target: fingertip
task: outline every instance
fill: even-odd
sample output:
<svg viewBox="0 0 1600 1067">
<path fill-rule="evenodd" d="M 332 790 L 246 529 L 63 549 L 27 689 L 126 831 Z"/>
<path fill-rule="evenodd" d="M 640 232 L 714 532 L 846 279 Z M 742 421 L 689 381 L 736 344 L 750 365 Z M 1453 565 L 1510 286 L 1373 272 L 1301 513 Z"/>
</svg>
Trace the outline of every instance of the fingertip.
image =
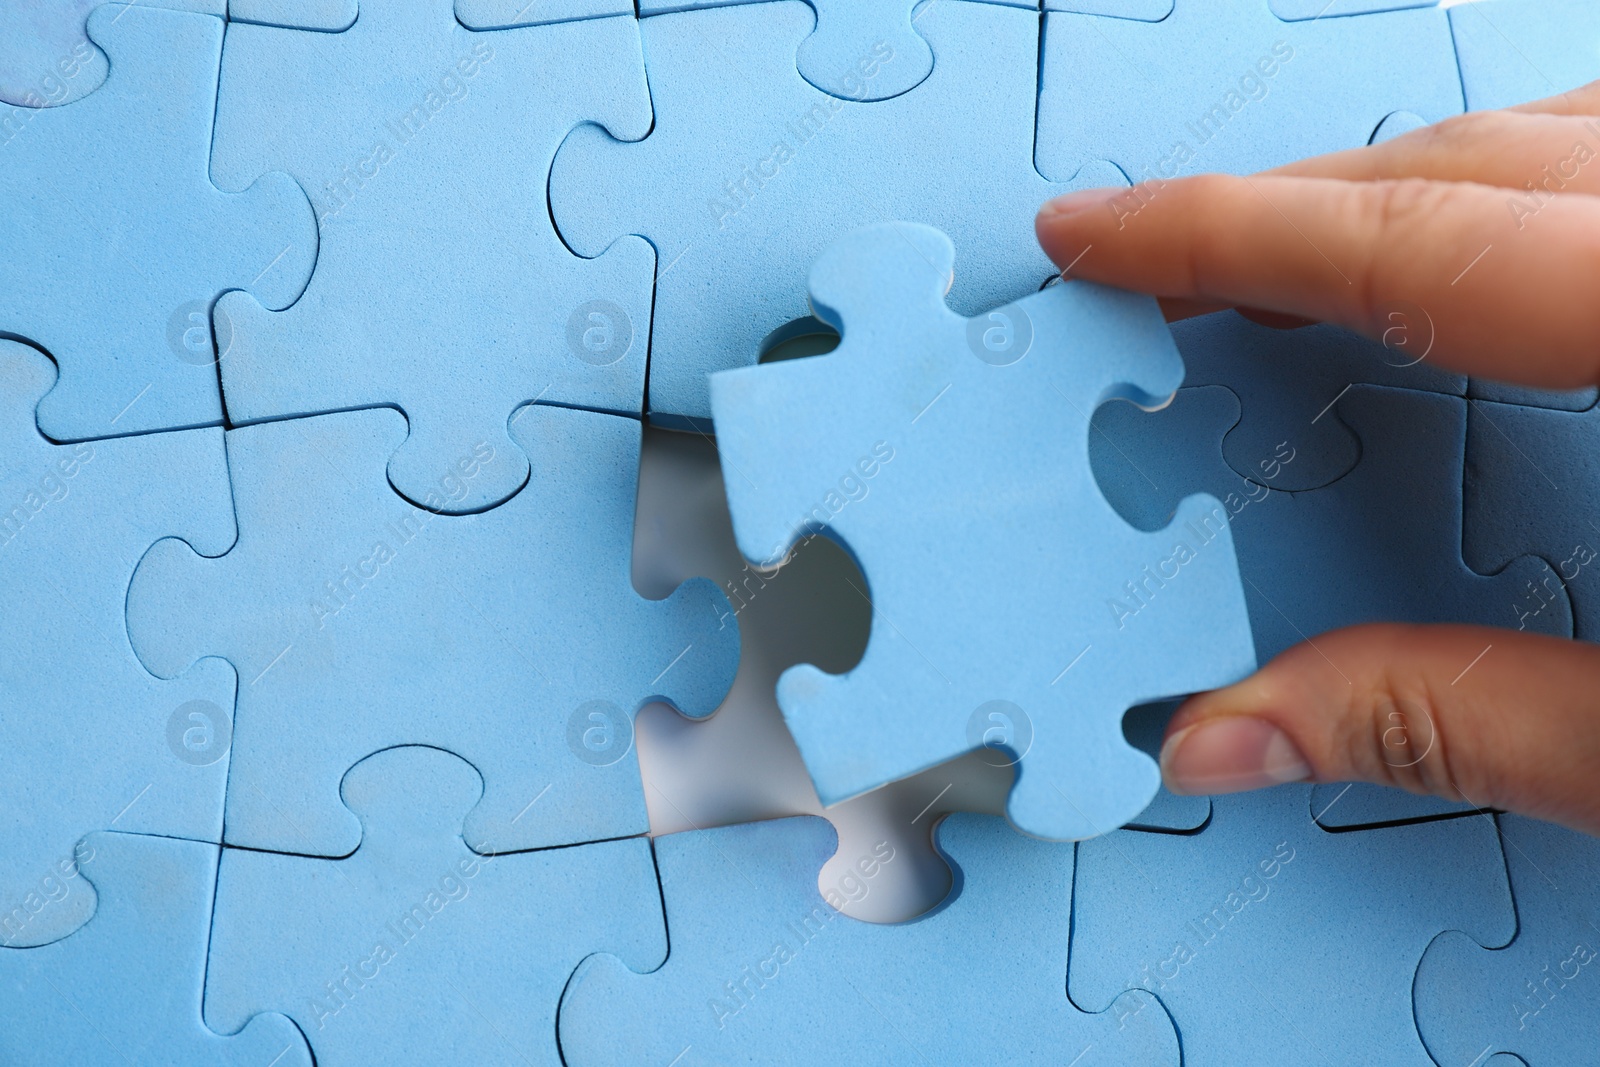
<svg viewBox="0 0 1600 1067">
<path fill-rule="evenodd" d="M 1287 783 L 1308 780 L 1314 775 L 1309 762 L 1285 732 L 1267 719 L 1235 714 L 1205 719 L 1182 727 L 1167 736 L 1160 754 L 1162 777 L 1169 791 L 1182 795 L 1215 795 L 1265 788 Z"/>
</svg>

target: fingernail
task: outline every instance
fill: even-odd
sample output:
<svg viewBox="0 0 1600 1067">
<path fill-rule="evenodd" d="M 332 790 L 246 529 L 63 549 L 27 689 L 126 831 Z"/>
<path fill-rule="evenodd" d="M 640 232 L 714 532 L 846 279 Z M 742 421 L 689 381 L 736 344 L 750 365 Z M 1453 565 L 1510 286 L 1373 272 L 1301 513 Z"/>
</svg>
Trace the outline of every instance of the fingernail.
<svg viewBox="0 0 1600 1067">
<path fill-rule="evenodd" d="M 1206 795 L 1239 792 L 1310 779 L 1313 771 L 1289 736 L 1268 721 L 1248 716 L 1236 715 L 1207 720 L 1185 728 L 1166 740 L 1159 756 L 1164 781 L 1171 792 L 1188 795 Z"/>
<path fill-rule="evenodd" d="M 1058 218 L 1076 214 L 1101 206 L 1127 190 L 1122 188 L 1110 187 L 1077 191 L 1048 200 L 1040 209 L 1038 214 L 1042 218 Z"/>
</svg>

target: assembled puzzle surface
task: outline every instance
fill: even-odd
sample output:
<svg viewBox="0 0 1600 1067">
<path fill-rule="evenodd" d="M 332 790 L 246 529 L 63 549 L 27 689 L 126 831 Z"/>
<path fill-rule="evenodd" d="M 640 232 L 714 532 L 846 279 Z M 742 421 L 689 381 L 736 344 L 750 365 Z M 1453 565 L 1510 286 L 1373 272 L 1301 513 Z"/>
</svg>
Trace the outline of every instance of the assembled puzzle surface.
<svg viewBox="0 0 1600 1067">
<path fill-rule="evenodd" d="M 1459 622 L 1600 640 L 1600 441 L 1595 389 L 1553 393 L 1463 377 L 1328 325 L 1273 330 L 1226 311 L 1167 327 L 1153 299 L 1054 277 L 1031 229 L 1040 202 L 1070 189 L 1267 166 L 1392 136 L 1458 112 L 1507 106 L 1600 78 L 1600 11 L 1583 0 L 1021 0 L 15 0 L 0 7 L 0 1035 L 4 1064 L 783 1064 L 1368 1065 L 1551 1067 L 1597 1064 L 1600 851 L 1592 840 L 1544 823 L 1379 788 L 1331 782 L 1207 800 L 1162 791 L 1153 757 L 1174 705 L 1331 628 L 1366 621 Z M 712 451 L 714 501 L 643 484 L 662 436 Z M 697 763 L 690 740 L 754 714 L 735 753 Z M 862 900 L 915 880 L 922 907 L 865 923 Z M 645 528 L 645 497 L 680 517 L 709 546 Z M 677 559 L 647 576 L 637 553 L 655 535 Z M 665 715 L 682 746 L 649 748 L 644 725 Z"/>
</svg>

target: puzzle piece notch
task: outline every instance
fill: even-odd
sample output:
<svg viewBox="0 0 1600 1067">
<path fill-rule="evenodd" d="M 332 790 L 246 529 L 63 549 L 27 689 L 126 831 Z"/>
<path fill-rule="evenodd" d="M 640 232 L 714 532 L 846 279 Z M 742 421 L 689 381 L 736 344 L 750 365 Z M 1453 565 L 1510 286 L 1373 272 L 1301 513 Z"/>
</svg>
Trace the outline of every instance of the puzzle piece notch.
<svg viewBox="0 0 1600 1067">
<path fill-rule="evenodd" d="M 273 308 L 292 304 L 306 286 L 317 251 L 317 225 L 305 195 L 288 175 L 268 172 L 242 193 L 224 193 L 209 181 L 211 135 L 224 24 L 216 17 L 142 7 L 106 5 L 90 13 L 88 33 L 111 59 L 106 85 L 70 106 L 32 112 L 26 127 L 7 143 L 8 164 L 0 173 L 0 245 L 10 250 L 0 266 L 0 328 L 26 337 L 51 354 L 61 368 L 61 379 L 37 406 L 40 430 L 56 440 L 73 441 L 219 423 L 222 413 L 208 321 L 212 303 L 224 289 L 247 288 Z"/>
<path fill-rule="evenodd" d="M 90 12 L 106 0 L 53 0 L 49 2 L 21 0 L 0 7 L 0 104 L 33 109 L 68 105 L 91 93 L 104 83 L 108 68 L 107 56 L 88 38 L 85 23 Z M 226 13 L 226 0 L 143 0 L 146 5 L 223 17 Z M 12 124 L 0 120 L 1 145 L 18 131 L 27 119 L 18 115 Z"/>
<path fill-rule="evenodd" d="M 809 313 L 802 284 L 811 264 L 832 240 L 861 224 L 899 217 L 937 224 L 975 254 L 952 291 L 952 306 L 968 315 L 1024 296 L 1056 273 L 1024 221 L 1049 197 L 1085 185 L 1126 184 L 1124 176 L 1109 164 L 1087 169 L 1072 183 L 1046 183 L 1032 166 L 1037 88 L 1038 16 L 1034 11 L 961 0 L 926 5 L 915 26 L 937 57 L 933 72 L 913 90 L 869 105 L 847 102 L 820 92 L 796 72 L 796 52 L 817 22 L 809 6 L 790 0 L 659 15 L 641 19 L 656 123 L 648 139 L 626 145 L 591 127 L 579 127 L 564 142 L 550 173 L 550 206 L 562 238 L 581 255 L 596 255 L 619 234 L 643 234 L 657 248 L 660 272 L 652 327 L 649 414 L 654 422 L 705 429 L 710 416 L 707 374 L 757 363 L 764 341 Z M 707 38 L 740 62 L 707 66 L 703 57 Z M 748 90 L 753 77 L 764 89 L 754 106 Z M 969 190 L 987 189 L 983 204 L 975 207 Z M 938 160 L 929 159 L 928 144 L 942 145 Z"/>
<path fill-rule="evenodd" d="M 1542 589 L 1554 575 L 1548 563 L 1536 556 L 1518 556 L 1493 575 L 1480 574 L 1461 558 L 1463 461 L 1468 413 L 1463 399 L 1423 392 L 1359 384 L 1346 392 L 1331 411 L 1361 443 L 1361 462 L 1345 477 L 1317 491 L 1289 494 L 1244 481 L 1222 461 L 1220 445 L 1240 417 L 1240 401 L 1229 389 L 1213 386 L 1181 389 L 1169 407 L 1150 415 L 1123 405 L 1108 405 L 1096 414 L 1090 442 L 1090 461 L 1101 488 L 1115 509 L 1141 530 L 1166 522 L 1179 496 L 1203 490 L 1223 499 L 1234 536 L 1259 660 L 1265 664 L 1285 649 L 1333 628 L 1379 621 L 1515 626 L 1530 583 Z M 1399 791 L 1359 788 L 1341 801 L 1327 795 L 1318 805 L 1327 826 L 1344 828 L 1472 811 L 1470 804 L 1452 805 Z M 1523 624 L 1530 629 L 1570 637 L 1573 615 L 1565 594 L 1557 588 Z"/>
<path fill-rule="evenodd" d="M 1186 836 L 1125 831 L 1079 845 L 1068 990 L 1073 1002 L 1092 1011 L 1137 986 L 1160 998 L 1182 1035 L 1184 1063 L 1198 1066 L 1314 1060 L 1433 1067 L 1412 1020 L 1411 992 L 1418 959 L 1440 930 L 1462 928 L 1488 941 L 1509 939 L 1516 923 L 1498 837 L 1485 819 L 1453 819 L 1359 833 L 1329 834 L 1310 820 L 1308 785 L 1289 785 L 1258 793 L 1213 798 L 1214 818 L 1202 833 Z M 1337 976 L 1338 996 L 1329 997 L 1329 975 Z"/>
<path fill-rule="evenodd" d="M 1283 491 L 1306 491 L 1330 485 L 1354 468 L 1362 452 L 1357 438 L 1332 413 L 1334 402 L 1353 384 L 1381 385 L 1459 396 L 1466 392 L 1467 377 L 1445 371 L 1335 325 L 1319 324 L 1284 330 L 1258 324 L 1230 310 L 1174 323 L 1173 332 L 1186 367 L 1185 386 L 1225 386 L 1240 400 L 1241 418 L 1223 438 L 1223 454 L 1229 466 L 1243 478 Z M 1285 447 L 1294 455 L 1293 462 L 1283 463 Z"/>
<path fill-rule="evenodd" d="M 0 834 L 0 944 L 20 948 L 56 942 L 80 927 L 93 914 L 93 895 L 76 876 L 72 850 L 84 833 L 114 825 L 130 832 L 220 841 L 227 767 L 227 736 L 236 679 L 226 665 L 212 662 L 182 681 L 161 681 L 144 670 L 125 637 L 124 604 L 129 577 L 148 548 L 162 537 L 183 536 L 201 552 L 224 552 L 235 538 L 221 430 L 191 430 L 60 446 L 39 435 L 34 408 L 55 382 L 55 367 L 42 353 L 16 341 L 0 340 L 0 506 L 0 604 L 14 606 L 0 618 L 0 749 L 7 753 L 7 771 L 0 778 L 0 808 L 9 813 Z"/>
<path fill-rule="evenodd" d="M 1416 1022 L 1423 1041 L 1439 1063 L 1465 1062 L 1488 1053 L 1516 1054 L 1528 1066 L 1600 1064 L 1591 1036 L 1593 1020 L 1600 1009 L 1600 987 L 1583 975 L 1597 960 L 1595 926 L 1600 917 L 1595 888 L 1600 882 L 1600 847 L 1592 837 L 1508 813 L 1498 817 L 1518 920 L 1515 938 L 1490 939 L 1455 931 L 1444 933 L 1430 944 L 1417 970 L 1415 989 Z"/>
<path fill-rule="evenodd" d="M 320 1064 L 443 1062 L 513 1062 L 554 1067 L 559 1062 L 555 1039 L 556 1012 L 563 987 L 575 967 L 593 951 L 613 952 L 641 969 L 659 966 L 666 956 L 666 935 L 649 841 L 633 839 L 514 854 L 482 855 L 468 848 L 461 835 L 462 819 L 483 789 L 474 767 L 439 749 L 405 746 L 377 753 L 348 770 L 340 794 L 362 826 L 361 844 L 348 858 L 332 859 L 226 849 L 222 861 L 208 972 L 206 1018 L 224 1028 L 263 1010 L 283 1010 L 306 1032 Z"/>
<path fill-rule="evenodd" d="M 1108 160 L 1135 182 L 1167 180 L 1204 171 L 1249 174 L 1311 156 L 1367 144 L 1386 116 L 1400 109 L 1434 122 L 1463 110 L 1461 84 L 1445 12 L 1427 7 L 1284 23 L 1263 0 L 1178 0 L 1163 17 L 1160 4 L 1140 2 L 1127 8 L 1153 22 L 1058 10 L 1047 1 L 1039 79 L 1037 168 L 1046 177 L 1070 176 L 1091 160 Z M 1398 6 L 1387 0 L 1353 0 L 1351 7 Z M 1150 85 L 1160 85 L 1162 108 L 1151 109 Z M 1113 4 L 1092 0 L 1070 6 L 1106 10 Z M 1283 5 L 1298 13 L 1305 8 L 1298 2 Z"/>
<path fill-rule="evenodd" d="M 230 338 L 221 366 L 222 392 L 233 425 L 384 405 L 404 411 L 411 429 L 388 469 L 389 479 L 408 501 L 453 515 L 500 506 L 521 488 L 529 471 L 506 427 L 518 406 L 531 401 L 637 415 L 642 411 L 655 256 L 647 241 L 631 236 L 595 250 L 593 260 L 573 256 L 554 231 L 544 194 L 551 160 L 567 132 L 583 122 L 601 123 L 618 137 L 644 137 L 652 120 L 637 23 L 632 17 L 595 19 L 486 33 L 468 31 L 455 20 L 452 0 L 372 2 L 347 31 L 319 35 L 255 25 L 232 25 L 224 52 L 213 168 L 221 185 L 238 185 L 273 167 L 286 167 L 313 194 L 322 228 L 321 258 L 305 295 L 286 311 L 269 312 L 245 294 L 229 294 L 215 308 L 216 333 Z M 468 479 L 464 498 L 436 492 L 482 446 L 506 459 Z M 449 176 L 474 175 L 467 187 Z"/>
<path fill-rule="evenodd" d="M 1494 571 L 1528 550 L 1552 561 L 1554 571 L 1527 577 L 1513 604 L 1525 628 L 1548 632 L 1541 624 L 1550 608 L 1557 610 L 1570 598 L 1578 638 L 1589 641 L 1600 639 L 1600 590 L 1593 573 L 1599 567 L 1600 533 L 1587 505 L 1600 481 L 1600 407 L 1577 412 L 1472 401 L 1467 418 L 1464 558 L 1479 570 Z"/>
<path fill-rule="evenodd" d="M 229 554 L 205 560 L 172 540 L 154 546 L 134 574 L 127 596 L 128 629 L 141 660 L 160 676 L 176 676 L 203 655 L 221 655 L 243 679 L 228 790 L 227 843 L 324 857 L 348 855 L 360 840 L 359 826 L 336 792 L 345 770 L 374 751 L 402 744 L 434 744 L 471 762 L 486 779 L 484 799 L 466 819 L 466 841 L 481 852 L 535 848 L 628 836 L 648 829 L 633 741 L 632 715 L 645 703 L 662 699 L 695 719 L 713 712 L 731 685 L 738 659 L 738 622 L 722 594 L 704 578 L 686 582 L 666 600 L 646 601 L 632 587 L 629 571 L 641 422 L 611 415 L 535 404 L 512 425 L 512 434 L 534 464 L 528 485 L 507 504 L 475 516 L 445 516 L 408 506 L 383 476 L 387 457 L 405 431 L 401 415 L 387 408 L 260 424 L 227 433 L 240 539 Z"/>
<path fill-rule="evenodd" d="M 1063 969 L 1071 930 L 1073 847 L 1025 839 L 992 817 L 957 814 L 942 821 L 936 831 L 938 847 L 957 871 L 956 886 L 943 904 L 913 922 L 890 925 L 867 924 L 838 914 L 816 891 L 816 874 L 837 846 L 831 826 L 811 816 L 667 835 L 655 844 L 673 951 L 661 969 L 640 975 L 609 956 L 595 956 L 577 969 L 563 998 L 559 1023 L 561 1051 L 568 1065 L 661 1062 L 684 1054 L 684 1064 L 808 1062 L 978 1062 L 995 1056 L 1007 1063 L 1063 1062 L 1091 1047 L 1096 1064 L 1175 1064 L 1179 1048 L 1171 1022 L 1154 998 L 1140 996 L 1138 1007 L 1119 1001 L 1112 1014 L 1081 1013 L 1065 996 Z M 974 955 L 969 949 L 980 940 L 990 949 Z M 849 975 L 853 991 L 840 985 L 839 975 Z"/>
<path fill-rule="evenodd" d="M 1052 839 L 1082 838 L 1124 823 L 1146 806 L 1159 785 L 1155 764 L 1128 744 L 1118 725 L 1130 706 L 1235 680 L 1254 669 L 1228 531 L 1203 529 L 1216 501 L 1186 499 L 1170 529 L 1151 534 L 1131 530 L 1100 495 L 1083 460 L 1090 411 L 1111 396 L 1158 405 L 1181 379 L 1182 367 L 1169 333 L 1150 299 L 1093 285 L 1054 286 L 975 319 L 963 319 L 942 302 L 954 259 L 949 239 L 930 227 L 893 222 L 857 231 L 832 246 L 813 268 L 810 297 L 819 316 L 839 327 L 843 341 L 831 354 L 720 373 L 710 383 L 736 539 L 750 561 L 777 561 L 801 535 L 822 529 L 852 552 L 870 583 L 875 615 L 865 657 L 848 675 L 834 677 L 808 665 L 791 668 L 779 680 L 778 700 L 824 804 L 832 804 L 984 745 L 991 703 L 1001 701 L 1021 732 L 1012 740 L 1021 763 L 1007 814 L 1026 832 Z M 1150 611 L 1112 608 L 1122 575 L 1163 588 Z M 1027 582 L 1016 581 L 1015 560 L 1042 560 Z M 1164 559 L 1181 581 L 1141 577 Z M 1040 631 L 1055 635 L 1048 650 L 1036 640 Z"/>
<path fill-rule="evenodd" d="M 1448 13 L 1468 110 L 1501 109 L 1570 91 L 1600 77 L 1600 11 L 1585 0 L 1483 0 L 1450 8 Z"/>
<path fill-rule="evenodd" d="M 313 1060 L 302 1036 L 281 1014 L 243 1015 L 229 1034 L 213 1032 L 202 1021 L 202 999 L 219 847 L 164 837 L 98 832 L 87 836 L 76 846 L 83 877 L 92 882 L 93 917 L 69 938 L 41 948 L 0 950 L 0 1058 L 16 1067 L 108 1062 L 108 1048 L 126 1063 L 187 1065 L 272 1064 L 276 1067 L 310 1067 Z"/>
<path fill-rule="evenodd" d="M 815 29 L 798 46 L 796 65 L 801 76 L 815 88 L 845 101 L 866 102 L 888 99 L 910 91 L 926 79 L 936 63 L 932 49 L 916 28 L 923 0 L 806 0 L 815 13 Z M 641 17 L 754 2 L 750 0 L 704 0 L 685 3 L 680 0 L 641 0 Z M 1033 7 L 1018 0 L 982 0 L 1008 6 Z"/>
</svg>

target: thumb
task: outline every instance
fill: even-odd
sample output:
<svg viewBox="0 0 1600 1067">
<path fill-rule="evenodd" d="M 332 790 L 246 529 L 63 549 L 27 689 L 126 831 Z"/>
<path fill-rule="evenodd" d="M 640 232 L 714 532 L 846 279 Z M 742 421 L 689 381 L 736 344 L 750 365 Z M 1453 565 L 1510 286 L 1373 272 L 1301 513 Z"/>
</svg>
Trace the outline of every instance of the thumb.
<svg viewBox="0 0 1600 1067">
<path fill-rule="evenodd" d="M 1382 624 L 1336 630 L 1289 649 L 1244 682 L 1188 699 L 1170 722 L 1160 758 L 1165 783 L 1175 793 L 1207 794 L 1235 792 L 1293 781 L 1363 781 L 1546 819 L 1595 835 L 1600 830 L 1600 646 L 1514 631 L 1464 626 L 1411 626 Z"/>
</svg>

